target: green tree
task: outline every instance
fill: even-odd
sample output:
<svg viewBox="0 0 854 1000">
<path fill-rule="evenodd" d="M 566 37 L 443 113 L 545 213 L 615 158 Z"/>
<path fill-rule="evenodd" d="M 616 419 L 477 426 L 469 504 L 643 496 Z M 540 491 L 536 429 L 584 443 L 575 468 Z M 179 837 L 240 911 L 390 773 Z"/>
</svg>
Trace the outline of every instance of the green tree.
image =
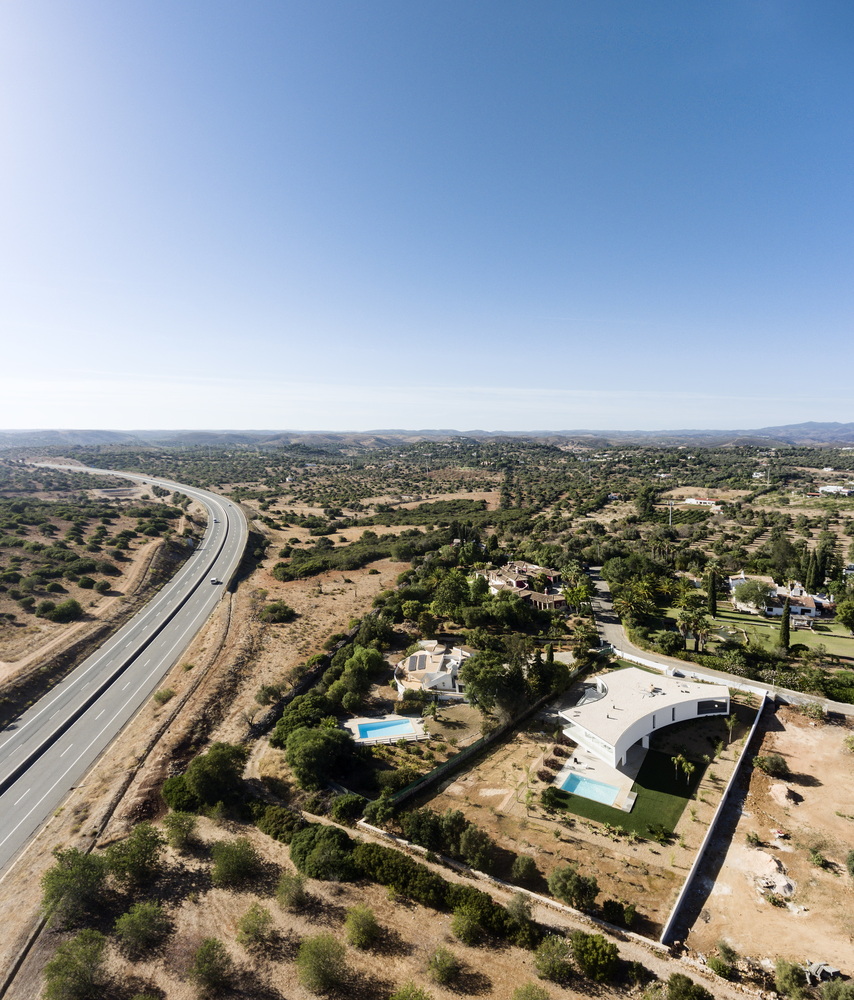
<svg viewBox="0 0 854 1000">
<path fill-rule="evenodd" d="M 483 712 L 489 713 L 496 710 L 509 716 L 518 712 L 524 706 L 525 692 L 525 678 L 521 669 L 511 667 L 505 663 L 502 655 L 491 651 L 481 651 L 464 660 L 459 673 L 460 681 L 465 685 L 468 696 L 475 701 Z"/>
<path fill-rule="evenodd" d="M 162 834 L 149 822 L 142 822 L 137 825 L 125 840 L 111 844 L 104 853 L 108 869 L 118 884 L 127 889 L 153 881 L 160 870 L 160 859 L 165 840 Z"/>
<path fill-rule="evenodd" d="M 215 806 L 220 803 L 227 805 L 236 804 L 242 798 L 243 786 L 242 774 L 248 755 L 248 748 L 219 742 L 211 745 L 209 751 L 193 759 L 184 774 L 169 778 L 163 785 L 162 793 L 165 801 L 175 811 L 192 812 Z"/>
<path fill-rule="evenodd" d="M 574 931 L 570 937 L 573 958 L 584 975 L 597 982 L 604 982 L 610 980 L 614 977 L 619 961 L 618 951 L 616 945 L 607 941 L 601 934 L 590 934 L 580 931 Z"/>
<path fill-rule="evenodd" d="M 345 922 L 345 930 L 348 942 L 353 946 L 360 949 L 367 949 L 376 941 L 380 934 L 381 930 L 373 911 L 369 907 L 359 904 L 348 910 Z"/>
<path fill-rule="evenodd" d="M 248 951 L 258 950 L 266 946 L 273 939 L 273 919 L 269 910 L 258 903 L 254 901 L 238 921 L 237 942 Z"/>
<path fill-rule="evenodd" d="M 534 964 L 539 977 L 561 984 L 569 980 L 572 972 L 570 943 L 560 935 L 551 934 L 544 938 L 537 947 L 534 956 Z"/>
<path fill-rule="evenodd" d="M 525 926 L 531 922 L 532 906 L 530 898 L 525 894 L 521 892 L 516 892 L 509 900 L 505 908 L 509 917 L 513 923 L 519 926 Z"/>
<path fill-rule="evenodd" d="M 706 613 L 714 619 L 717 617 L 717 599 L 718 579 L 715 570 L 710 570 L 707 580 L 707 600 Z"/>
<path fill-rule="evenodd" d="M 302 986 L 314 993 L 326 993 L 342 985 L 347 978 L 346 955 L 345 946 L 336 940 L 331 934 L 323 933 L 307 937 L 300 944 L 296 961 L 299 979 Z"/>
<path fill-rule="evenodd" d="M 84 853 L 75 848 L 62 849 L 56 847 L 53 852 L 56 862 L 41 878 L 42 898 L 42 907 L 46 917 L 54 926 L 74 926 L 80 923 L 91 913 L 102 906 L 107 874 L 106 861 L 102 856 Z"/>
<path fill-rule="evenodd" d="M 104 966 L 104 954 L 107 942 L 104 935 L 92 929 L 85 929 L 58 947 L 53 957 L 44 967 L 45 985 L 43 996 L 46 1000 L 102 1000 L 109 982 Z"/>
<path fill-rule="evenodd" d="M 319 789 L 330 775 L 334 774 L 342 761 L 348 758 L 353 746 L 352 736 L 344 730 L 335 728 L 324 728 L 318 729 L 300 728 L 291 733 L 287 740 L 286 749 L 286 759 L 301 787 L 310 790 Z"/>
<path fill-rule="evenodd" d="M 262 860 L 253 844 L 243 836 L 232 840 L 215 842 L 211 848 L 211 855 L 214 863 L 210 873 L 214 885 L 221 887 L 235 887 L 245 883 L 256 877 L 262 869 Z"/>
<path fill-rule="evenodd" d="M 117 918 L 114 927 L 115 933 L 124 951 L 132 958 L 139 958 L 155 949 L 171 931 L 171 923 L 162 906 L 155 902 L 139 902 L 132 905 L 128 911 Z"/>
<path fill-rule="evenodd" d="M 195 841 L 198 818 L 194 813 L 172 811 L 163 818 L 163 825 L 166 831 L 166 837 L 169 845 L 181 851 L 186 851 Z"/>
<path fill-rule="evenodd" d="M 846 599 L 839 602 L 836 608 L 836 620 L 854 634 L 854 599 Z"/>
<path fill-rule="evenodd" d="M 459 853 L 465 862 L 477 870 L 487 872 L 491 869 L 496 848 L 494 843 L 487 833 L 473 824 L 469 824 L 462 833 L 459 843 Z"/>
<path fill-rule="evenodd" d="M 453 570 L 446 574 L 436 589 L 432 603 L 432 609 L 435 614 L 457 620 L 457 616 L 469 600 L 469 586 L 465 576 L 460 570 Z"/>
<path fill-rule="evenodd" d="M 223 989 L 227 986 L 233 972 L 233 962 L 222 941 L 216 938 L 206 938 L 194 953 L 193 960 L 188 972 L 189 977 L 196 985 L 202 993 L 215 993 Z"/>
<path fill-rule="evenodd" d="M 427 967 L 428 974 L 432 980 L 441 985 L 450 985 L 457 979 L 462 969 L 462 964 L 455 954 L 443 946 L 439 946 L 431 955 L 428 960 Z"/>
<path fill-rule="evenodd" d="M 529 855 L 523 854 L 518 854 L 514 860 L 511 870 L 512 877 L 515 881 L 524 882 L 530 881 L 537 876 L 537 867 L 533 858 Z"/>
<path fill-rule="evenodd" d="M 788 651 L 790 644 L 790 615 L 791 613 L 789 596 L 787 596 L 784 602 L 780 627 L 779 632 L 779 644 L 782 649 Z"/>
<path fill-rule="evenodd" d="M 769 589 L 768 585 L 757 580 L 748 580 L 735 586 L 734 597 L 739 603 L 755 607 L 760 610 L 765 606 L 769 593 Z"/>
<path fill-rule="evenodd" d="M 568 865 L 554 869 L 548 879 L 549 891 L 556 897 L 569 905 L 582 910 L 592 908 L 599 891 L 598 883 L 593 876 L 581 876 L 573 865 Z"/>
<path fill-rule="evenodd" d="M 298 912 L 306 906 L 308 901 L 308 894 L 305 887 L 305 879 L 300 873 L 284 871 L 281 875 L 277 886 L 276 897 L 279 904 L 283 909 L 293 912 Z"/>
</svg>

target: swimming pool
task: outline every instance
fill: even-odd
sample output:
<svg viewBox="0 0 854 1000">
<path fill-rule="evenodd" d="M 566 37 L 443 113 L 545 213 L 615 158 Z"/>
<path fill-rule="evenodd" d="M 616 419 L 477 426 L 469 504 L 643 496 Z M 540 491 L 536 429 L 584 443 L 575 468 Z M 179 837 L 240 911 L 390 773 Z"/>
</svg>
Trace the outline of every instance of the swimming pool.
<svg viewBox="0 0 854 1000">
<path fill-rule="evenodd" d="M 615 787 L 571 772 L 559 787 L 563 790 L 606 805 L 612 806 L 620 789 Z"/>
<path fill-rule="evenodd" d="M 388 738 L 393 737 L 414 736 L 415 732 L 411 720 L 402 718 L 393 719 L 362 723 L 358 724 L 358 739 Z"/>
</svg>

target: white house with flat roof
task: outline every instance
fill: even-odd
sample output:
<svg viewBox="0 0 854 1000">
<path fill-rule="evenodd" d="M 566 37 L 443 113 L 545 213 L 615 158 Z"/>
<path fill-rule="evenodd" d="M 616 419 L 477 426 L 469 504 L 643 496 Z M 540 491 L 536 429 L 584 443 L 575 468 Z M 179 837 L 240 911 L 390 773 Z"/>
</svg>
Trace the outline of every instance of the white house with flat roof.
<svg viewBox="0 0 854 1000">
<path fill-rule="evenodd" d="M 616 768 L 624 766 L 629 749 L 639 742 L 645 748 L 649 748 L 649 736 L 655 731 L 675 723 L 710 715 L 727 715 L 730 710 L 729 690 L 726 686 L 689 681 L 685 679 L 654 674 L 632 667 L 597 676 L 595 688 L 589 686 L 579 703 L 560 712 L 560 716 L 565 723 L 564 734 L 610 766 Z"/>
</svg>

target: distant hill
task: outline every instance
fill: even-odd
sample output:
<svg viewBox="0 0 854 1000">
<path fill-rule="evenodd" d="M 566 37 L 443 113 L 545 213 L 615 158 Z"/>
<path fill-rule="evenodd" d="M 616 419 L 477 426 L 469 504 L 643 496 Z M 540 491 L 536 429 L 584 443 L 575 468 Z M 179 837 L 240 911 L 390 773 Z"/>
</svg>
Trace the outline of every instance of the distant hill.
<svg viewBox="0 0 854 1000">
<path fill-rule="evenodd" d="M 571 443 L 592 448 L 603 447 L 609 444 L 642 444 L 666 446 L 691 445 L 700 447 L 797 445 L 804 446 L 837 446 L 854 445 L 854 423 L 808 422 L 784 426 L 734 430 L 694 429 L 649 431 L 571 430 L 545 430 L 532 432 L 437 429 L 378 429 L 361 432 L 274 430 L 149 430 L 127 431 L 95 430 L 0 430 L 0 449 L 112 445 L 161 446 L 279 447 L 300 443 L 315 447 L 374 449 L 432 440 L 440 441 L 463 437 L 475 440 L 485 440 L 511 437 L 564 445 Z"/>
</svg>

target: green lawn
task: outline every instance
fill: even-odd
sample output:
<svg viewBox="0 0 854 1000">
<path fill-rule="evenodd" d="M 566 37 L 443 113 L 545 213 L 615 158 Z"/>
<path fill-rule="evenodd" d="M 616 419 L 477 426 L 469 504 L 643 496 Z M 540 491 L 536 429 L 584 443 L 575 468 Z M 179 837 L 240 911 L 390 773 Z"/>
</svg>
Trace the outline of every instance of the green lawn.
<svg viewBox="0 0 854 1000">
<path fill-rule="evenodd" d="M 644 837 L 649 836 L 649 826 L 660 826 L 670 832 L 674 829 L 687 803 L 705 773 L 705 766 L 695 761 L 696 769 L 689 783 L 681 771 L 676 775 L 670 757 L 657 751 L 650 750 L 647 754 L 632 790 L 638 794 L 632 812 L 626 813 L 579 796 L 558 790 L 561 807 L 570 813 L 603 823 L 609 823 Z"/>
<path fill-rule="evenodd" d="M 816 623 L 813 630 L 792 628 L 790 634 L 790 644 L 802 644 L 811 649 L 823 644 L 829 654 L 854 660 L 854 636 L 841 624 L 822 620 Z M 752 644 L 756 642 L 767 647 L 775 645 L 779 637 L 780 619 L 770 619 L 725 609 L 720 601 L 718 614 L 713 621 L 715 627 L 723 626 L 736 631 L 735 639 L 743 642 L 745 631 Z M 679 610 L 670 606 L 659 610 L 657 627 L 675 630 L 675 623 Z M 707 651 L 714 652 L 718 643 L 714 638 L 706 646 Z M 693 640 L 689 638 L 687 644 L 689 652 L 693 650 Z"/>
</svg>

